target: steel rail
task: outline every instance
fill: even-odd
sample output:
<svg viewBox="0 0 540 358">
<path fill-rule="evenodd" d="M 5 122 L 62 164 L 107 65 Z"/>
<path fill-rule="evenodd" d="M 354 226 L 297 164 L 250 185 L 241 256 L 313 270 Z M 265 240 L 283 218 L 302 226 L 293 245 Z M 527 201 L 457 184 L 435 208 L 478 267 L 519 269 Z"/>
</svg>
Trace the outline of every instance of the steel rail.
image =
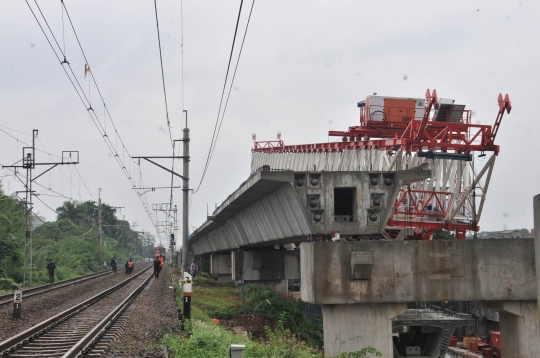
<svg viewBox="0 0 540 358">
<path fill-rule="evenodd" d="M 100 272 L 78 277 L 72 279 L 66 280 L 56 283 L 51 284 L 43 285 L 22 290 L 24 299 L 30 297 L 44 293 L 60 288 L 72 285 L 75 283 L 80 283 L 112 273 L 109 271 L 102 271 Z M 14 292 L 9 293 L 0 295 L 0 306 L 11 303 L 13 301 L 9 299 L 13 298 Z M 39 291 L 31 294 L 28 294 L 35 291 Z"/>
<path fill-rule="evenodd" d="M 68 351 L 60 358 L 66 358 L 85 357 L 90 353 L 92 349 L 106 333 L 107 330 L 111 328 L 116 321 L 125 311 L 148 283 L 152 279 L 153 275 L 151 275 L 127 297 L 93 328 Z"/>
<path fill-rule="evenodd" d="M 29 343 L 33 341 L 52 329 L 88 307 L 94 304 L 111 293 L 122 287 L 154 266 L 152 264 L 133 276 L 106 290 L 48 319 L 12 337 L 0 342 L 0 351 L 3 357 L 7 357 Z"/>
</svg>

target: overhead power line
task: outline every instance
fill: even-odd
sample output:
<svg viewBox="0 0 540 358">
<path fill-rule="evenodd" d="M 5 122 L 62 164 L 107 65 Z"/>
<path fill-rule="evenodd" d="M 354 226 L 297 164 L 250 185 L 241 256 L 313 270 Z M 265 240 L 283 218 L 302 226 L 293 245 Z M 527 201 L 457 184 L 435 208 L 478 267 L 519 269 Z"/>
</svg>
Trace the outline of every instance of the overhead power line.
<svg viewBox="0 0 540 358">
<path fill-rule="evenodd" d="M 173 152 L 172 156 L 174 157 L 175 151 L 175 144 L 172 138 L 171 127 L 169 116 L 166 89 L 164 74 L 164 70 L 162 52 L 160 37 L 159 24 L 158 17 L 157 2 L 158 1 L 154 0 L 156 24 L 158 40 L 158 45 L 159 51 L 161 72 L 163 89 L 164 96 L 167 125 L 168 130 L 172 147 L 172 152 Z M 171 208 L 173 204 L 173 196 L 174 176 L 175 175 L 171 174 L 171 182 L 170 203 Z M 174 166 L 175 162 L 173 157 L 172 161 L 172 166 L 171 171 L 174 172 Z M 169 217 L 167 216 L 166 220 L 168 223 Z"/>
<path fill-rule="evenodd" d="M 33 182 L 33 183 L 55 194 L 60 197 L 70 200 L 72 200 L 72 198 L 66 196 L 56 191 L 51 188 L 47 188 L 47 187 L 41 184 L 36 181 Z M 5 168 L 5 169 L 10 171 L 14 174 L 8 175 L 10 176 L 15 175 L 19 180 L 21 179 L 17 177 L 20 176 L 26 179 L 26 176 L 21 173 L 20 173 L 13 169 L 9 168 Z M 0 163 L 0 166 L 2 166 L 5 164 Z M 22 182 L 23 185 L 26 185 L 24 184 L 26 183 Z"/>
<path fill-rule="evenodd" d="M 243 4 L 243 0 L 241 2 L 239 10 L 232 44 L 228 64 L 219 107 L 215 125 L 213 134 L 208 153 L 207 158 L 201 179 L 197 188 L 194 192 L 195 195 L 200 188 L 207 172 L 218 138 L 221 126 L 230 95 L 230 92 L 234 82 L 234 80 L 240 59 L 241 53 L 247 32 L 255 0 L 253 0 L 243 37 L 242 44 L 238 57 L 232 81 L 231 80 L 229 92 L 223 112 L 221 111 L 226 88 L 227 81 L 235 45 L 242 8 Z M 221 122 L 220 119 L 220 113 L 221 115 Z"/>
<path fill-rule="evenodd" d="M 96 88 L 104 106 L 105 111 L 109 117 L 114 129 L 117 134 L 117 138 L 119 139 L 122 146 L 131 159 L 131 156 L 127 150 L 124 143 L 118 133 L 118 131 L 103 97 L 100 89 L 98 85 L 93 72 L 89 70 L 89 74 Z M 72 21 L 66 6 L 64 2 L 62 2 L 63 7 L 65 11 L 71 26 L 82 54 L 85 60 L 85 65 L 90 66 L 88 62 L 87 58 L 80 41 Z M 103 128 L 106 135 L 106 128 Z M 106 119 L 104 115 L 104 123 Z M 112 141 L 111 144 L 112 146 Z"/>
<path fill-rule="evenodd" d="M 69 63 L 66 59 L 63 62 L 58 55 L 46 32 L 41 24 L 34 11 L 27 0 L 25 0 L 31 12 L 47 40 L 56 57 L 58 60 L 82 103 L 85 107 L 94 124 L 100 133 L 105 143 L 113 155 L 117 163 L 121 168 L 124 174 L 132 186 L 135 187 L 134 179 L 131 176 L 131 164 L 127 169 L 124 161 L 119 157 L 117 145 L 114 145 L 107 134 L 105 129 L 97 117 L 89 99 L 82 88 Z M 133 168 L 135 174 L 135 162 L 131 157 L 124 144 L 113 121 L 94 76 L 90 70 L 90 74 L 101 98 L 104 106 L 105 111 L 108 115 L 116 134 L 116 139 L 120 141 L 122 148 L 122 154 L 127 153 L 130 160 L 134 163 Z M 58 47 L 60 53 L 65 57 L 65 54 L 62 49 L 52 31 L 36 0 L 34 0 L 52 36 Z M 87 66 L 89 66 L 85 54 L 64 2 L 62 3 L 76 37 Z M 142 204 L 152 224 L 154 224 L 148 205 L 147 200 L 140 197 L 144 194 L 137 193 Z M 72 77 L 68 72 L 63 64 L 66 64 L 70 70 Z M 104 116 L 104 124 L 106 124 L 106 119 Z M 77 83 L 78 87 L 74 84 Z M 139 170 L 141 177 L 142 175 Z"/>
<path fill-rule="evenodd" d="M 193 193 L 197 193 L 204 179 L 210 160 L 212 149 L 221 111 L 225 90 L 231 63 L 236 37 L 242 9 L 243 4 L 243 0 L 241 0 L 234 33 L 233 40 L 230 53 L 226 74 L 223 86 L 221 98 L 213 134 L 210 144 L 210 147 L 208 153 L 207 158 L 201 179 L 199 184 L 197 188 Z"/>
<path fill-rule="evenodd" d="M 31 145 L 12 135 L 4 130 L 0 128 L 0 131 L 3 132 L 12 138 L 28 146 L 32 146 Z M 41 150 L 36 148 L 35 150 L 51 156 L 53 156 L 57 158 L 61 158 L 60 156 L 52 154 L 46 151 Z M 26 133 L 18 132 L 24 134 Z M 15 131 L 14 129 L 13 131 Z"/>
<path fill-rule="evenodd" d="M 31 136 L 32 135 L 18 130 L 16 130 L 14 129 L 1 124 L 0 123 L 0 127 L 3 127 L 9 130 L 25 135 Z"/>
<path fill-rule="evenodd" d="M 90 190 L 89 190 L 87 185 L 86 183 L 80 174 L 76 166 L 74 166 L 75 171 L 76 171 L 79 178 L 82 182 L 86 189 L 86 190 L 94 200 L 95 201 L 97 200 Z M 78 186 L 73 183 L 72 178 L 68 178 L 63 172 L 64 171 L 60 171 L 61 175 L 69 181 L 72 187 L 75 186 L 79 191 L 80 193 L 80 185 Z M 40 139 L 39 137 L 40 136 L 36 137 L 38 141 L 43 147 L 47 152 L 47 149 L 44 144 Z"/>
<path fill-rule="evenodd" d="M 38 136 L 36 138 L 45 150 L 41 150 L 37 148 L 34 148 L 35 150 L 54 157 L 62 159 L 62 157 L 50 153 L 45 146 Z M 95 198 L 92 193 L 88 188 L 84 180 L 78 171 L 78 170 L 75 166 L 75 169 L 80 179 L 86 188 L 87 192 L 95 199 Z M 31 145 L 26 143 L 18 138 L 8 133 L 1 129 L 0 130 L 8 135 L 12 138 L 28 146 L 32 146 Z M 74 186 L 80 190 L 78 186 L 74 184 L 72 180 L 66 176 L 62 171 L 61 175 L 67 179 L 73 187 Z M 10 128 L 9 129 L 11 130 L 22 134 L 26 134 L 26 133 Z M 73 198 L 66 197 L 62 195 L 62 197 L 69 198 L 67 199 L 71 199 Z"/>
<path fill-rule="evenodd" d="M 160 36 L 159 26 L 158 19 L 157 3 L 156 0 L 154 0 L 155 10 L 156 24 L 158 39 L 158 43 L 160 59 L 161 70 L 163 89 L 165 103 L 166 117 L 168 130 L 170 138 L 171 144 L 174 149 L 174 143 L 172 138 L 170 120 L 169 121 L 168 107 L 166 91 L 163 62 L 162 55 Z"/>
<path fill-rule="evenodd" d="M 239 52 L 238 57 L 233 75 L 229 88 L 228 94 L 222 114 L 216 137 L 212 151 L 210 155 L 210 160 L 211 160 L 214 152 L 219 135 L 224 116 L 226 111 L 232 89 L 240 60 L 242 52 L 249 25 L 252 12 L 254 6 L 255 0 L 253 0 L 243 37 L 241 46 Z"/>
</svg>

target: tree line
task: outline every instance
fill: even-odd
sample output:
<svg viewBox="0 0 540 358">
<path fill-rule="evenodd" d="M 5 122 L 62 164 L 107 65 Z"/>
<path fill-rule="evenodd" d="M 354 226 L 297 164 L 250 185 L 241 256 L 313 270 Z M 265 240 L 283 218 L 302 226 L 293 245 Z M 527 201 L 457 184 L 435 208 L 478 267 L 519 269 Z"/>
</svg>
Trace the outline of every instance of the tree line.
<svg viewBox="0 0 540 358">
<path fill-rule="evenodd" d="M 49 283 L 45 264 L 50 257 L 56 264 L 56 280 L 63 280 L 105 269 L 104 262 L 99 262 L 98 207 L 96 201 L 66 201 L 56 210 L 57 216 L 56 221 L 43 223 L 34 213 L 30 217 L 32 222 L 42 224 L 32 231 L 33 264 L 30 269 L 29 250 L 26 250 L 27 261 L 26 284 L 31 268 L 33 279 L 33 285 Z M 0 184 L 0 291 L 13 289 L 22 285 L 24 276 L 25 204 L 22 200 L 5 195 Z M 103 242 L 103 261 L 108 262 L 114 253 L 120 263 L 131 258 L 151 257 L 153 253 L 154 235 L 138 232 L 125 220 L 117 218 L 115 208 L 102 202 Z"/>
</svg>

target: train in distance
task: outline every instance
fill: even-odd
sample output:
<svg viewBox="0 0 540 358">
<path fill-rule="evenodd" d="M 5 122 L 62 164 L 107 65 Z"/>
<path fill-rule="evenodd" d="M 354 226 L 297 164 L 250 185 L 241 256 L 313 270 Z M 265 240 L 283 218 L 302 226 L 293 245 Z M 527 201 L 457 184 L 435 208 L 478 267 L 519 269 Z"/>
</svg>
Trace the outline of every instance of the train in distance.
<svg viewBox="0 0 540 358">
<path fill-rule="evenodd" d="M 166 255 L 166 249 L 163 247 L 155 247 L 155 255 L 153 256 L 157 257 L 161 255 Z"/>
</svg>

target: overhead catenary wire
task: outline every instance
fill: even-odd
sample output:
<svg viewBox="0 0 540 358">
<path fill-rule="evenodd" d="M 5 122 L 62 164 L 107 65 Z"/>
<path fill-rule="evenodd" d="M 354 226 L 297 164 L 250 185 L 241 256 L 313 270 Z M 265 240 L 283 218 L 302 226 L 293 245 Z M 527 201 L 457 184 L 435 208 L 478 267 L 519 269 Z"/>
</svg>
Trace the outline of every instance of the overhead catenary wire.
<svg viewBox="0 0 540 358">
<path fill-rule="evenodd" d="M 51 188 L 48 188 L 45 186 L 36 181 L 33 181 L 33 183 L 55 194 L 59 197 L 61 197 L 67 199 L 72 200 L 72 198 L 66 196 L 56 191 Z M 26 180 L 27 177 L 23 174 L 16 171 L 10 168 L 5 168 L 13 172 L 12 176 L 13 175 L 25 185 L 25 183 L 18 177 L 20 176 Z M 2 165 L 4 165 L 0 163 L 0 167 Z"/>
<path fill-rule="evenodd" d="M 82 103 L 85 107 L 94 124 L 102 136 L 107 146 L 122 169 L 124 173 L 134 188 L 135 185 L 126 168 L 124 163 L 120 160 L 116 150 L 114 150 L 114 146 L 101 125 L 93 110 L 90 110 L 89 101 L 69 64 L 66 62 L 73 76 L 72 78 L 64 66 L 62 67 Z M 59 62 L 62 63 L 48 36 L 32 8 L 28 2 L 28 0 L 25 0 L 36 21 Z M 92 72 L 90 73 L 102 100 L 107 113 L 115 130 L 117 137 L 126 151 L 125 146 L 119 135 L 113 120 L 108 109 Z M 86 62 L 88 64 L 87 60 L 68 12 L 63 3 L 63 5 L 67 15 L 71 24 L 80 47 Z M 151 222 L 154 224 L 150 211 L 148 207 L 148 203 L 139 196 L 139 198 Z M 63 53 L 54 34 L 48 25 L 46 18 L 40 10 L 42 16 L 61 53 Z M 80 93 L 73 80 L 73 79 L 76 81 L 80 89 Z M 83 97 L 87 100 L 86 104 Z M 36 3 L 39 10 L 39 5 Z M 130 159 L 132 159 L 130 154 Z"/>
<path fill-rule="evenodd" d="M 86 190 L 94 200 L 95 202 L 96 200 L 96 199 L 92 193 L 89 189 L 84 181 L 81 176 L 77 168 L 77 166 L 74 166 L 75 170 L 77 173 L 79 177 L 82 181 L 83 185 L 85 186 Z"/>
<path fill-rule="evenodd" d="M 166 88 L 165 81 L 163 61 L 161 44 L 159 26 L 157 5 L 157 1 L 154 0 L 155 16 L 156 20 L 156 24 L 160 62 L 161 73 L 163 90 L 165 107 L 166 118 L 168 131 L 172 147 L 172 155 L 174 158 L 175 150 L 175 144 L 172 138 L 171 127 L 169 116 L 168 107 Z M 171 182 L 170 203 L 171 208 L 173 204 L 173 192 L 174 180 L 174 176 L 171 172 Z M 171 171 L 174 172 L 174 159 L 173 157 Z M 167 223 L 169 219 L 167 216 Z"/>
<path fill-rule="evenodd" d="M 93 225 L 87 232 L 81 235 L 74 236 L 72 235 L 66 235 L 63 233 L 49 226 L 46 226 L 47 229 L 53 231 L 58 234 L 64 237 L 65 238 L 79 238 L 84 237 L 92 231 L 95 227 L 95 225 Z M 36 195 L 36 198 L 52 211 L 58 214 L 58 212 L 49 206 L 38 197 Z M 48 223 L 44 221 L 38 216 L 32 212 L 32 215 L 35 217 L 44 224 Z"/>
<path fill-rule="evenodd" d="M 3 127 L 9 130 L 25 135 L 31 136 L 31 134 L 27 133 L 17 130 L 14 129 L 1 124 L 0 123 L 0 127 Z"/>
<path fill-rule="evenodd" d="M 160 59 L 161 71 L 163 90 L 165 103 L 166 117 L 168 130 L 172 147 L 174 152 L 174 143 L 172 137 L 170 121 L 169 117 L 166 91 L 163 62 L 160 36 L 158 17 L 157 5 L 157 1 L 155 0 L 154 0 L 155 10 L 156 26 L 157 30 L 158 42 L 159 53 Z"/>
<path fill-rule="evenodd" d="M 47 149 L 44 144 L 37 135 L 36 138 L 41 145 L 44 149 L 45 150 L 41 150 L 38 148 L 34 148 L 35 150 L 43 153 L 49 155 L 49 160 L 51 156 L 53 156 L 57 158 L 61 158 L 63 157 L 59 156 L 49 153 Z M 90 194 L 94 199 L 95 201 L 95 198 L 91 192 L 89 190 L 84 180 L 80 175 L 78 171 L 75 167 L 80 179 Z M 26 143 L 22 141 L 18 138 L 0 129 L 0 131 L 4 132 L 14 139 L 23 143 L 26 145 L 31 146 L 31 145 Z M 64 176 L 73 186 L 73 182 L 70 179 L 66 177 L 64 173 L 61 170 L 61 175 Z M 9 129 L 22 134 L 26 134 L 24 132 L 18 131 L 10 128 Z M 7 175 L 10 176 L 12 175 Z M 50 183 L 49 186 L 50 188 Z"/>
<path fill-rule="evenodd" d="M 233 86 L 241 56 L 242 52 L 250 21 L 255 1 L 253 0 L 243 37 L 236 64 L 232 79 L 230 84 L 228 93 L 224 108 L 222 114 L 216 137 L 212 151 L 210 155 L 210 160 L 212 158 L 223 121 L 228 104 L 231 92 Z"/>
<path fill-rule="evenodd" d="M 58 195 L 56 196 L 62 197 L 66 199 L 70 199 L 71 200 L 72 199 L 56 191 L 51 188 L 47 188 L 47 187 L 41 184 L 36 181 L 33 181 L 33 183 L 47 190 L 56 194 Z M 11 168 L 4 168 L 14 173 L 7 176 L 13 176 L 15 177 L 23 183 L 24 186 L 26 184 L 20 180 L 22 179 L 18 178 L 19 175 L 25 179 L 26 179 L 26 176 Z M 5 164 L 0 163 L 0 166 L 2 166 Z"/>
<path fill-rule="evenodd" d="M 213 148 L 217 140 L 216 135 L 224 97 L 231 63 L 236 39 L 238 30 L 238 26 L 240 21 L 243 3 L 243 0 L 241 0 L 234 33 L 227 69 L 222 91 L 221 97 L 215 124 L 213 133 L 205 165 L 202 176 L 197 188 L 194 192 L 195 195 L 200 188 L 207 172 L 210 161 Z"/>
<path fill-rule="evenodd" d="M 135 165 L 136 164 L 121 138 L 118 133 L 116 126 L 111 116 L 100 89 L 98 85 L 94 75 L 92 71 L 89 71 L 90 74 L 102 101 L 104 108 L 104 110 L 108 115 L 112 125 L 116 134 L 116 140 L 119 140 L 124 150 L 128 155 Z M 86 65 L 89 66 L 88 60 L 78 36 L 76 30 L 72 21 L 65 3 L 62 3 L 71 26 L 82 54 L 85 60 Z M 172 136 L 170 126 L 170 122 L 168 117 L 168 113 L 167 100 L 166 103 L 166 110 L 169 132 L 171 143 L 174 149 L 174 143 L 172 140 Z M 145 194 L 144 198 L 146 203 L 146 207 L 143 202 L 144 208 L 152 222 L 153 223 L 146 196 Z M 106 120 L 104 117 L 104 122 L 105 128 L 102 127 L 103 131 L 103 136 L 107 138 L 112 146 L 112 143 L 108 137 L 106 133 Z M 132 179 L 129 173 L 129 169 L 126 169 L 125 165 L 122 161 L 121 167 L 127 172 L 127 176 L 130 181 Z M 163 83 L 164 89 L 165 99 L 166 101 L 166 95 L 164 77 L 163 78 Z M 117 146 L 115 144 L 115 153 L 112 153 L 118 158 L 117 150 Z M 160 46 L 160 59 L 161 57 L 161 44 Z M 142 172 L 139 170 L 141 178 L 142 178 Z M 135 187 L 134 181 L 131 187 Z M 156 10 L 156 19 L 157 17 L 157 8 Z M 163 65 L 162 67 L 162 76 L 163 74 Z M 138 196 L 141 198 L 141 195 Z M 158 29 L 159 32 L 159 26 Z"/>
<path fill-rule="evenodd" d="M 61 170 L 60 172 L 63 177 L 70 182 L 71 186 L 73 187 L 74 185 L 73 181 L 71 177 L 69 178 L 65 175 L 63 171 Z M 45 150 L 47 152 L 48 152 L 47 149 L 44 144 L 40 139 L 39 136 L 36 136 L 36 138 Z M 79 179 L 84 183 L 85 187 L 87 187 L 86 184 L 80 175 L 79 173 Z M 78 186 L 75 185 L 75 186 L 79 191 L 80 189 L 80 185 Z M 58 157 L 62 159 L 63 162 L 64 158 L 61 157 Z M 71 169 L 70 171 L 70 176 L 71 174 Z M 50 180 L 49 182 L 49 187 L 50 185 Z M 91 193 L 90 194 L 93 196 Z"/>
<path fill-rule="evenodd" d="M 28 146 L 31 146 L 31 144 L 29 144 L 12 135 L 4 130 L 0 128 L 0 131 L 6 134 L 12 138 Z M 46 151 L 41 150 L 36 148 L 36 151 L 38 151 L 48 155 L 53 156 L 57 158 L 61 158 L 60 156 L 52 154 Z M 24 134 L 26 133 L 18 132 Z M 17 150 L 18 152 L 18 147 Z"/>
<path fill-rule="evenodd" d="M 118 133 L 118 131 L 111 116 L 92 71 L 89 71 L 90 75 L 99 94 L 110 120 L 117 135 L 115 140 L 119 140 L 122 146 L 127 153 L 126 147 Z M 78 44 L 82 54 L 85 60 L 85 65 L 89 66 L 87 58 L 72 21 L 66 6 L 65 7 L 65 3 L 61 2 L 65 11 L 72 28 Z M 82 87 L 76 77 L 69 63 L 67 63 L 70 69 L 72 74 L 88 104 L 88 105 L 81 99 L 83 103 L 90 111 L 91 107 L 89 98 L 87 98 L 85 93 Z M 60 47 L 60 46 L 46 19 L 38 5 L 36 0 L 34 0 L 39 9 L 42 16 L 62 55 L 66 56 Z M 106 135 L 106 131 L 99 121 L 92 108 L 92 111 L 96 117 L 95 121 L 91 114 L 93 121 L 99 123 L 99 127 L 95 123 L 97 128 L 101 127 L 101 128 Z M 113 146 L 111 141 L 108 139 L 110 146 Z M 113 154 L 117 155 L 117 150 L 116 148 Z M 52 45 L 49 41 L 54 52 L 56 53 Z M 47 37 L 46 33 L 43 31 L 44 35 Z M 106 124 L 105 117 L 104 119 L 104 124 Z M 117 145 L 113 147 L 117 148 Z M 131 157 L 128 151 L 128 155 Z M 36 19 L 37 22 L 37 16 Z"/>
</svg>

